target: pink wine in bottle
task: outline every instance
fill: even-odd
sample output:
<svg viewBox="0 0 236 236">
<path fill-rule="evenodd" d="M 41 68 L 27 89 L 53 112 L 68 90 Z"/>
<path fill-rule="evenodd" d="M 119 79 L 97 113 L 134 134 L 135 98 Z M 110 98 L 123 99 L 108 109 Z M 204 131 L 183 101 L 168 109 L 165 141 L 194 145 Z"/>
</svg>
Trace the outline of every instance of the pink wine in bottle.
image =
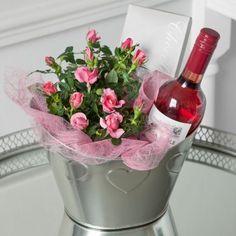
<svg viewBox="0 0 236 236">
<path fill-rule="evenodd" d="M 208 28 L 202 28 L 196 40 L 186 65 L 181 75 L 176 80 L 172 80 L 165 83 L 160 87 L 159 93 L 154 105 L 150 111 L 149 122 L 156 122 L 161 121 L 170 125 L 173 127 L 173 137 L 170 145 L 174 145 L 185 139 L 185 137 L 189 135 L 199 126 L 204 114 L 206 103 L 205 96 L 200 86 L 203 75 L 208 65 L 212 55 L 215 49 L 220 36 L 215 30 Z"/>
</svg>

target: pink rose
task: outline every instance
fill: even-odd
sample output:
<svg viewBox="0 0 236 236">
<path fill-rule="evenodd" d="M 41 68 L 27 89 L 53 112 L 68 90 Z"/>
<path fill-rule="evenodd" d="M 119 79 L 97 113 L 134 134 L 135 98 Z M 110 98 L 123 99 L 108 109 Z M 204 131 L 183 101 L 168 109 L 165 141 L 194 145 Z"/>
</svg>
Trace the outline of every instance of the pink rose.
<svg viewBox="0 0 236 236">
<path fill-rule="evenodd" d="M 121 136 L 125 131 L 121 128 L 119 128 L 120 123 L 123 121 L 123 118 L 121 114 L 117 112 L 113 112 L 115 113 L 110 114 L 105 117 L 105 121 L 103 118 L 100 118 L 100 124 L 102 128 L 107 129 L 107 131 L 110 135 L 111 137 L 116 138 L 120 138 Z"/>
<path fill-rule="evenodd" d="M 118 108 L 123 107 L 121 106 L 125 104 L 125 101 L 123 100 L 118 101 L 117 97 L 113 89 L 108 88 L 103 90 L 103 94 L 100 101 L 101 101 L 103 108 L 104 111 L 108 113 L 114 112 L 115 111 L 114 108 Z"/>
<path fill-rule="evenodd" d="M 55 59 L 54 58 L 50 56 L 46 56 L 45 59 L 45 63 L 49 66 L 50 66 L 55 63 Z"/>
<path fill-rule="evenodd" d="M 122 43 L 121 48 L 124 49 L 129 49 L 133 46 L 133 42 L 132 38 L 128 38 Z"/>
<path fill-rule="evenodd" d="M 81 112 L 79 112 L 74 114 L 73 114 L 70 119 L 70 122 L 73 127 L 77 129 L 80 129 L 81 130 L 86 128 L 89 124 L 89 122 L 85 114 Z"/>
<path fill-rule="evenodd" d="M 74 75 L 75 73 L 75 77 L 79 82 L 83 82 L 88 84 L 86 85 L 93 84 L 97 81 L 98 73 L 98 69 L 96 68 L 92 71 L 91 71 L 86 67 L 82 66 L 84 67 L 78 67 L 75 72 Z"/>
<path fill-rule="evenodd" d="M 93 29 L 89 31 L 88 32 L 86 37 L 87 41 L 88 41 L 92 43 L 94 43 L 98 41 L 98 39 L 99 41 L 101 37 L 99 36 L 97 36 L 97 34 L 95 30 Z"/>
<path fill-rule="evenodd" d="M 89 47 L 88 46 L 85 50 L 85 56 L 87 60 L 92 61 L 93 61 L 94 57 L 93 53 Z"/>
<path fill-rule="evenodd" d="M 57 88 L 56 87 L 53 83 L 49 81 L 49 82 L 44 83 L 43 86 L 43 90 L 45 94 L 50 95 L 51 95 L 57 92 Z"/>
<path fill-rule="evenodd" d="M 76 92 L 74 93 L 70 96 L 70 103 L 73 108 L 76 109 L 82 104 L 84 96 L 85 95 L 79 92 Z"/>
<path fill-rule="evenodd" d="M 142 65 L 146 59 L 146 56 L 144 52 L 140 49 L 139 48 L 133 58 L 133 63 L 137 63 L 138 65 Z"/>
</svg>

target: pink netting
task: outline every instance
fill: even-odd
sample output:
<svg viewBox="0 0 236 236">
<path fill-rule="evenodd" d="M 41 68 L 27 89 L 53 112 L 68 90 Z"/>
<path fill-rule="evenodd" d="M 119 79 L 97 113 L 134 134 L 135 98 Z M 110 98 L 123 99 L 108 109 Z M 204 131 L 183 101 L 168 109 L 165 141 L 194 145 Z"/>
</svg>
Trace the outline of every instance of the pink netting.
<svg viewBox="0 0 236 236">
<path fill-rule="evenodd" d="M 140 139 L 132 138 L 123 138 L 121 144 L 117 146 L 113 145 L 110 140 L 106 140 L 93 142 L 90 137 L 80 130 L 73 128 L 70 123 L 60 117 L 48 113 L 45 98 L 39 95 L 36 90 L 37 85 L 42 84 L 44 79 L 38 74 L 29 76 L 25 73 L 19 72 L 14 72 L 7 76 L 6 91 L 9 97 L 18 104 L 33 118 L 37 125 L 40 136 L 41 144 L 50 151 L 59 153 L 67 158 L 87 164 L 100 164 L 110 160 L 121 159 L 125 164 L 131 168 L 139 170 L 147 170 L 155 168 L 163 158 L 169 147 L 169 142 L 171 134 L 169 127 L 161 123 L 155 126 L 150 127 L 143 132 Z M 144 101 L 144 112 L 148 113 L 157 95 L 161 83 L 171 78 L 157 71 L 145 76 L 140 90 L 139 97 Z"/>
</svg>

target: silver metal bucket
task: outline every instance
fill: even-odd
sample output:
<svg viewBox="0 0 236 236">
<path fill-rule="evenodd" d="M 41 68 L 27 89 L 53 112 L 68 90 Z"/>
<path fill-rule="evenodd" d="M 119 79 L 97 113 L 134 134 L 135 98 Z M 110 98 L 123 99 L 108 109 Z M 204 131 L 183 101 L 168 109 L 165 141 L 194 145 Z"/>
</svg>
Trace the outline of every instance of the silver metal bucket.
<svg viewBox="0 0 236 236">
<path fill-rule="evenodd" d="M 170 208 L 169 207 L 163 217 L 156 221 L 147 225 L 144 225 L 140 227 L 131 228 L 123 230 L 100 230 L 92 228 L 85 227 L 76 223 L 70 219 L 66 213 L 64 215 L 60 229 L 59 236 L 178 236 L 174 221 L 172 215 Z"/>
<path fill-rule="evenodd" d="M 132 228 L 152 223 L 162 216 L 166 212 L 169 198 L 188 151 L 192 144 L 193 134 L 184 141 L 170 149 L 157 168 L 149 171 L 138 171 L 130 169 L 120 161 L 112 161 L 98 165 L 86 165 L 73 161 L 69 160 L 57 153 L 50 153 L 49 156 L 50 163 L 62 196 L 64 202 L 66 213 L 76 222 L 87 227 L 103 230 L 116 230 Z"/>
</svg>

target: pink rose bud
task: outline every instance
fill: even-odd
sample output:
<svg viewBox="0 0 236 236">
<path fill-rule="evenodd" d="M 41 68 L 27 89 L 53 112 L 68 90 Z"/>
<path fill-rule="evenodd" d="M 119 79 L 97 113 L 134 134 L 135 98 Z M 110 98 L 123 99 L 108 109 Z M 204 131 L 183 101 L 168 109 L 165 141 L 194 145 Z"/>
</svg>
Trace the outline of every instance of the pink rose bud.
<svg viewBox="0 0 236 236">
<path fill-rule="evenodd" d="M 46 56 L 45 59 L 45 63 L 49 66 L 53 65 L 55 63 L 55 59 L 54 58 L 50 56 Z"/>
<path fill-rule="evenodd" d="M 71 124 L 74 128 L 82 130 L 83 129 L 87 128 L 87 127 L 89 124 L 89 122 L 85 114 L 81 112 L 80 112 L 73 114 L 71 117 L 70 122 Z"/>
<path fill-rule="evenodd" d="M 129 49 L 133 46 L 133 42 L 132 38 L 128 38 L 122 43 L 121 48 L 124 49 Z"/>
<path fill-rule="evenodd" d="M 84 96 L 85 95 L 79 92 L 76 92 L 74 93 L 70 96 L 70 103 L 73 108 L 76 109 L 82 104 Z"/>
<path fill-rule="evenodd" d="M 48 95 L 51 95 L 57 92 L 57 88 L 56 87 L 53 83 L 49 81 L 49 82 L 44 83 L 43 86 L 43 92 Z"/>
<path fill-rule="evenodd" d="M 99 36 L 97 36 L 97 34 L 95 30 L 93 29 L 89 31 L 88 32 L 86 37 L 87 41 L 88 41 L 92 43 L 96 43 L 99 39 L 100 40 L 101 37 Z"/>
<path fill-rule="evenodd" d="M 137 121 L 140 117 L 142 114 L 142 110 L 144 103 L 141 97 L 138 97 L 135 101 L 133 105 L 134 115 L 133 119 L 131 120 L 131 124 L 136 125 L 137 125 Z"/>
<path fill-rule="evenodd" d="M 136 98 L 136 99 L 133 105 L 134 110 L 136 107 L 136 109 L 140 109 L 141 110 L 144 104 L 144 103 L 141 97 L 140 97 Z"/>
<path fill-rule="evenodd" d="M 100 124 L 102 128 L 107 129 L 107 131 L 110 135 L 111 137 L 116 138 L 120 138 L 121 136 L 125 131 L 121 128 L 119 128 L 120 124 L 123 120 L 123 116 L 119 113 L 117 112 L 115 112 L 110 114 L 105 117 L 105 121 L 103 118 L 100 118 Z"/>
<path fill-rule="evenodd" d="M 139 48 L 133 58 L 133 63 L 137 63 L 138 65 L 142 65 L 146 59 L 146 56 L 144 52 L 140 49 Z"/>
<path fill-rule="evenodd" d="M 104 111 L 108 113 L 111 113 L 115 111 L 114 109 L 117 108 L 121 108 L 125 103 L 125 101 L 123 100 L 118 101 L 117 97 L 113 89 L 108 88 L 103 90 L 103 94 L 100 101 L 101 101 L 103 108 Z"/>
<path fill-rule="evenodd" d="M 74 74 L 76 79 L 80 82 L 82 83 L 84 83 L 82 82 L 87 83 L 87 87 L 89 84 L 93 84 L 97 81 L 98 75 L 98 69 L 96 68 L 92 71 L 91 71 L 86 67 L 82 66 L 84 67 L 78 67 L 76 70 Z"/>
<path fill-rule="evenodd" d="M 88 46 L 85 50 L 85 56 L 86 60 L 93 61 L 94 57 L 93 53 L 89 47 Z"/>
</svg>

